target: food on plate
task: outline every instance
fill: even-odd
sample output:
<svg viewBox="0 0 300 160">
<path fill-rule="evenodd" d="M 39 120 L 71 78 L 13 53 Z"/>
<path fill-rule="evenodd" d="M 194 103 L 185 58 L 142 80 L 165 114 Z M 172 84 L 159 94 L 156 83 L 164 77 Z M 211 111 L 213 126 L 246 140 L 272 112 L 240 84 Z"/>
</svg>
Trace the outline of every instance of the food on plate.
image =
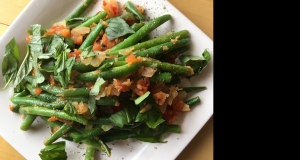
<svg viewBox="0 0 300 160">
<path fill-rule="evenodd" d="M 105 144 L 113 141 L 129 139 L 129 138 L 152 143 L 164 143 L 163 136 L 167 133 L 180 133 L 180 126 L 172 123 L 183 113 L 200 102 L 199 96 L 189 99 L 185 99 L 188 93 L 206 90 L 205 86 L 181 87 L 181 78 L 189 78 L 199 75 L 211 60 L 208 50 L 204 50 L 200 57 L 186 54 L 189 49 L 190 41 L 188 30 L 182 30 L 161 35 L 155 38 L 149 39 L 148 35 L 173 17 L 169 14 L 162 15 L 151 20 L 147 20 L 142 6 L 128 1 L 121 5 L 117 0 L 106 0 L 102 2 L 103 9 L 94 15 L 81 17 L 82 13 L 93 4 L 93 0 L 86 0 L 83 4 L 65 19 L 55 23 L 45 30 L 40 24 L 32 24 L 27 32 L 28 36 L 23 38 L 28 43 L 25 58 L 21 60 L 17 44 L 14 38 L 7 44 L 2 64 L 2 73 L 6 83 L 4 87 L 13 86 L 14 92 L 11 101 L 10 111 L 24 115 L 24 119 L 19 129 L 27 131 L 38 116 L 46 121 L 51 128 L 51 135 L 43 142 L 46 147 L 42 149 L 39 155 L 42 159 L 67 158 L 65 150 L 65 141 L 56 142 L 60 138 L 77 143 L 81 142 L 86 145 L 85 159 L 92 159 L 96 149 L 100 150 L 110 156 L 112 150 Z"/>
</svg>

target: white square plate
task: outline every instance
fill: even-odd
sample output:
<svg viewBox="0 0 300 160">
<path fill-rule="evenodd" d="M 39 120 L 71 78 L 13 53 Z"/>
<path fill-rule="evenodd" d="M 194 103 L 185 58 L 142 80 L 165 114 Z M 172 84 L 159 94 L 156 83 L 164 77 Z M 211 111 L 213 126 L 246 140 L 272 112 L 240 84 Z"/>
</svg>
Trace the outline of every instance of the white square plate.
<svg viewBox="0 0 300 160">
<path fill-rule="evenodd" d="M 170 31 L 178 31 L 186 29 L 190 32 L 191 44 L 191 48 L 188 54 L 197 55 L 201 55 L 205 49 L 209 49 L 212 58 L 209 64 L 200 75 L 191 79 L 191 81 L 183 81 L 184 85 L 189 86 L 207 86 L 206 90 L 189 96 L 192 97 L 199 96 L 201 100 L 200 104 L 192 108 L 190 112 L 183 114 L 177 122 L 181 127 L 181 134 L 169 134 L 164 139 L 168 143 L 149 143 L 137 141 L 122 141 L 107 143 L 112 150 L 112 155 L 109 159 L 104 153 L 96 152 L 97 157 L 103 159 L 118 160 L 156 160 L 161 159 L 168 160 L 175 159 L 199 131 L 213 114 L 213 41 L 173 6 L 166 0 L 132 0 L 133 3 L 141 5 L 145 7 L 147 16 L 151 19 L 166 14 L 170 14 L 173 18 L 152 32 L 152 37 L 164 34 Z M 15 36 L 21 54 L 24 56 L 26 52 L 26 45 L 25 38 L 27 35 L 26 30 L 30 28 L 30 25 L 38 23 L 42 25 L 42 28 L 50 28 L 52 24 L 65 18 L 81 4 L 83 0 L 31 0 L 29 3 L 13 22 L 2 36 L 0 40 L 0 62 L 2 62 L 6 44 Z M 11 103 L 9 99 L 12 94 L 13 89 L 9 87 L 0 93 L 1 100 L 0 113 L 0 135 L 7 141 L 21 154 L 27 159 L 32 160 L 36 160 L 40 159 L 38 155 L 39 151 L 44 147 L 43 142 L 50 134 L 50 130 L 43 120 L 37 119 L 29 130 L 25 132 L 19 129 L 22 120 L 21 116 L 10 111 L 9 106 Z M 66 150 L 68 155 L 68 159 L 73 160 L 79 160 L 84 159 L 85 147 L 71 142 L 66 142 Z M 96 4 L 89 9 L 84 15 L 93 14 L 101 9 L 102 0 L 98 0 Z M 2 88 L 4 85 L 2 74 L 2 70 L 0 70 L 0 87 Z M 123 5 L 127 0 L 118 0 Z"/>
</svg>

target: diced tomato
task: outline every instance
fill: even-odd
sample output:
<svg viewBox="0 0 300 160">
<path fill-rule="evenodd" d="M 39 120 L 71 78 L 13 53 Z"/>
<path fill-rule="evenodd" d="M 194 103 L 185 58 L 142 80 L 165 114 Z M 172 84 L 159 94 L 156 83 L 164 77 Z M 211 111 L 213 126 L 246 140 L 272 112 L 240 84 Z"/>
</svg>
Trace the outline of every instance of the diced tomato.
<svg viewBox="0 0 300 160">
<path fill-rule="evenodd" d="M 139 60 L 131 53 L 126 59 L 125 57 L 125 61 L 129 64 L 131 64 L 136 62 Z"/>
<path fill-rule="evenodd" d="M 131 85 L 131 89 L 138 95 L 140 96 L 147 92 L 148 90 L 149 84 L 150 86 L 150 79 L 147 77 L 143 78 L 142 78 L 137 81 L 133 84 Z"/>
<path fill-rule="evenodd" d="M 52 116 L 50 118 L 49 117 L 47 121 L 51 122 L 54 121 L 59 120 L 59 118 Z"/>
<path fill-rule="evenodd" d="M 123 91 L 121 92 L 126 92 L 130 90 L 130 88 L 129 88 L 132 82 L 131 83 L 130 79 L 125 80 L 113 79 L 113 81 L 114 87 L 119 91 L 117 92 Z"/>
<path fill-rule="evenodd" d="M 93 45 L 92 51 L 93 50 L 101 51 L 102 49 L 102 48 L 101 44 L 95 41 Z"/>
<path fill-rule="evenodd" d="M 68 58 L 73 57 L 77 58 L 75 59 L 80 58 L 79 56 L 81 53 L 81 51 L 76 49 L 73 50 L 75 51 L 68 53 Z"/>
<path fill-rule="evenodd" d="M 115 0 L 104 0 L 103 3 L 103 8 L 107 13 L 107 18 L 115 17 L 119 15 L 120 15 L 121 12 L 120 7 L 117 1 Z"/>
<path fill-rule="evenodd" d="M 14 106 L 13 105 L 9 105 L 10 112 L 11 111 L 13 111 Z"/>
<path fill-rule="evenodd" d="M 102 37 L 101 43 L 103 44 L 101 45 L 106 45 L 104 46 L 108 49 L 113 47 L 117 44 L 115 40 L 116 39 L 110 40 L 109 40 L 106 34 L 106 32 Z"/>
<path fill-rule="evenodd" d="M 74 44 L 81 45 L 83 41 L 83 36 L 81 35 L 77 35 L 73 34 L 72 33 L 71 38 L 74 42 Z"/>
<path fill-rule="evenodd" d="M 26 42 L 28 42 L 29 43 L 32 38 L 32 35 L 28 35 L 26 38 Z"/>
<path fill-rule="evenodd" d="M 167 61 L 172 64 L 175 64 L 175 59 L 180 55 L 177 53 L 175 54 L 167 54 Z"/>
<path fill-rule="evenodd" d="M 62 25 L 54 25 L 49 29 L 48 29 L 44 35 L 47 36 L 47 35 L 51 35 L 56 34 L 61 35 L 65 37 L 70 37 L 71 33 L 70 35 L 70 30 L 64 26 Z"/>
<path fill-rule="evenodd" d="M 173 101 L 171 106 L 168 106 L 165 112 L 164 114 L 163 112 L 163 117 L 169 124 L 175 121 L 178 115 L 182 112 L 182 108 L 184 107 L 184 102 L 177 96 Z"/>
<path fill-rule="evenodd" d="M 42 93 L 42 89 L 40 87 L 36 87 L 35 91 L 34 92 L 35 95 L 38 95 Z"/>
</svg>

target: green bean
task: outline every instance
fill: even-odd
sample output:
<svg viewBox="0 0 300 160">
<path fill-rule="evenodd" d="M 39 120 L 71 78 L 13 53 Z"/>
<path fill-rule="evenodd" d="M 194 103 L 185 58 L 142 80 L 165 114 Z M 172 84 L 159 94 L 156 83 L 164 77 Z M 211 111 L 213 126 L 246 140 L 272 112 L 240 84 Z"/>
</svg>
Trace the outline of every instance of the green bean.
<svg viewBox="0 0 300 160">
<path fill-rule="evenodd" d="M 81 142 L 90 147 L 93 147 L 97 149 L 102 151 L 107 154 L 108 157 L 112 156 L 111 155 L 111 149 L 104 143 L 100 140 L 97 140 L 93 138 L 87 138 L 89 139 L 85 139 L 81 141 Z M 68 135 L 74 139 L 79 136 L 81 135 L 81 133 L 77 131 L 73 130 L 70 130 L 68 133 Z"/>
<path fill-rule="evenodd" d="M 150 79 L 151 82 L 170 82 L 172 78 L 172 77 L 171 73 L 167 72 L 163 72 L 163 73 L 154 74 Z"/>
<path fill-rule="evenodd" d="M 95 23 L 99 23 L 100 19 L 103 19 L 107 14 L 107 12 L 105 11 L 103 11 L 99 13 L 89 19 L 88 20 L 84 22 L 79 25 L 80 26 L 90 27 L 91 25 L 91 24 Z"/>
<path fill-rule="evenodd" d="M 175 75 L 175 77 L 173 74 L 171 81 L 170 82 L 166 82 L 166 85 L 171 85 L 180 84 L 181 82 L 181 81 L 180 77 L 179 77 Z"/>
<path fill-rule="evenodd" d="M 169 50 L 166 54 L 162 55 L 162 54 L 155 58 L 163 62 L 168 62 L 169 60 L 169 56 L 167 55 L 176 55 L 177 53 L 177 57 L 182 54 L 189 50 L 191 48 L 189 47 L 191 46 L 188 45 L 184 46 L 177 48 Z"/>
<path fill-rule="evenodd" d="M 29 93 L 27 90 L 23 90 L 23 91 L 18 93 L 14 93 L 13 97 L 24 97 L 30 94 Z"/>
<path fill-rule="evenodd" d="M 130 131 L 120 131 L 122 132 L 112 134 L 108 134 L 104 136 L 101 137 L 101 139 L 105 142 L 110 142 L 118 140 L 124 140 L 130 138 L 134 136 L 136 136 L 136 134 L 135 134 Z"/>
<path fill-rule="evenodd" d="M 88 35 L 81 45 L 78 50 L 81 50 L 82 51 L 88 47 L 92 45 L 98 36 L 101 30 L 102 30 L 104 26 L 100 21 L 96 26 Z"/>
<path fill-rule="evenodd" d="M 86 10 L 91 4 L 94 0 L 85 0 L 82 5 L 81 5 L 65 19 L 66 21 L 72 18 L 74 18 L 79 17 L 85 10 L 86 12 Z"/>
<path fill-rule="evenodd" d="M 75 70 L 79 72 L 87 72 L 95 70 L 97 67 L 95 67 L 91 65 L 86 65 L 80 62 L 75 62 L 72 68 L 72 70 Z"/>
<path fill-rule="evenodd" d="M 34 115 L 27 114 L 24 119 L 20 126 L 20 129 L 24 131 L 27 131 L 36 118 L 38 116 Z"/>
<path fill-rule="evenodd" d="M 78 136 L 73 139 L 74 143 L 75 141 L 76 143 L 81 141 L 85 139 L 94 137 L 102 133 L 103 132 L 105 131 L 99 126 L 97 127 L 96 127 L 86 131 L 79 136 Z"/>
<path fill-rule="evenodd" d="M 89 122 L 87 123 L 92 124 L 97 124 L 106 125 L 110 125 L 113 123 L 107 118 L 109 117 L 100 117 L 95 120 L 89 120 Z"/>
<path fill-rule="evenodd" d="M 100 73 L 100 77 L 102 77 L 104 79 L 110 79 L 122 77 L 126 76 L 136 71 L 140 68 L 141 64 L 142 63 L 135 62 L 137 63 L 128 64 L 117 67 L 112 68 L 105 70 Z"/>
<path fill-rule="evenodd" d="M 94 156 L 95 152 L 96 149 L 93 147 L 88 146 L 87 148 L 86 146 L 85 159 L 83 160 L 94 160 Z"/>
<path fill-rule="evenodd" d="M 81 88 L 65 89 L 62 88 L 57 86 L 50 86 L 49 84 L 43 83 L 38 86 L 47 92 L 57 96 L 68 97 L 72 97 L 81 96 L 85 97 L 89 96 L 89 89 L 85 88 Z M 31 83 L 33 82 L 33 77 L 31 76 L 27 76 L 23 78 L 25 79 L 25 80 Z"/>
<path fill-rule="evenodd" d="M 173 50 L 181 47 L 186 45 L 190 43 L 190 39 L 189 38 L 185 38 L 177 41 L 178 42 L 174 44 L 173 42 L 168 42 L 149 48 L 145 50 L 140 51 L 136 53 L 136 56 L 147 57 L 155 57 L 159 54 L 165 53 L 169 51 L 167 50 Z"/>
<path fill-rule="evenodd" d="M 71 129 L 72 129 L 72 124 L 66 123 L 65 123 L 48 138 L 44 141 L 44 145 L 46 145 L 46 146 L 51 144 L 59 138 L 65 134 Z"/>
<path fill-rule="evenodd" d="M 135 23 L 132 25 L 131 26 L 132 29 L 136 32 L 142 27 L 144 26 L 144 23 L 140 22 L 142 23 Z"/>
<path fill-rule="evenodd" d="M 87 139 L 82 140 L 82 144 L 83 143 L 88 146 L 93 147 L 102 151 L 108 155 L 109 158 L 111 155 L 111 149 L 104 143 L 100 140 L 98 140 L 91 138 L 89 138 Z M 54 128 L 56 127 L 60 127 L 64 124 L 61 122 L 55 121 L 49 122 L 46 117 L 42 116 L 40 117 L 47 122 L 50 126 Z M 73 129 L 72 129 L 68 131 L 67 135 L 73 139 L 81 135 L 81 133 Z"/>
<path fill-rule="evenodd" d="M 166 132 L 177 133 L 181 133 L 180 128 L 178 125 L 172 124 L 168 124 L 166 127 Z"/>
<path fill-rule="evenodd" d="M 121 66 L 127 64 L 127 62 L 123 61 L 116 61 L 115 63 L 114 61 L 113 67 L 116 67 Z"/>
<path fill-rule="evenodd" d="M 99 105 L 114 106 L 118 103 L 118 97 L 116 96 L 113 96 L 109 97 L 102 97 L 98 100 L 96 100 L 96 104 Z"/>
<path fill-rule="evenodd" d="M 88 102 L 88 101 L 87 97 L 63 97 L 62 99 L 70 101 L 84 102 Z"/>
<path fill-rule="evenodd" d="M 207 87 L 203 86 L 199 86 L 201 87 L 181 87 L 183 88 L 179 91 L 185 91 L 186 93 L 195 92 L 199 92 L 207 89 Z"/>
<path fill-rule="evenodd" d="M 76 79 L 83 82 L 90 82 L 95 81 L 98 77 L 100 73 L 100 70 L 96 70 L 94 71 L 83 73 L 82 73 L 76 76 L 75 79 Z"/>
<path fill-rule="evenodd" d="M 135 33 L 131 35 L 123 41 L 116 45 L 112 48 L 111 47 L 110 51 L 113 51 L 126 48 L 131 46 L 135 44 L 140 40 L 147 35 L 152 31 L 167 21 L 171 19 L 171 15 L 170 14 L 166 14 L 166 15 L 161 16 L 157 18 L 156 18 L 145 25 L 136 32 Z"/>
<path fill-rule="evenodd" d="M 19 109 L 21 105 L 17 104 L 12 104 L 14 105 L 10 105 L 10 110 L 15 113 L 19 113 Z"/>
<path fill-rule="evenodd" d="M 127 1 L 127 3 L 126 1 L 124 5 L 126 10 L 126 11 L 130 12 L 134 14 L 139 17 L 140 21 L 142 22 L 146 20 L 146 17 L 145 19 L 144 15 L 141 14 L 131 1 Z"/>
<path fill-rule="evenodd" d="M 177 37 L 178 39 L 187 38 L 189 36 L 189 32 L 186 30 L 180 30 L 182 31 L 171 33 L 173 34 L 169 34 L 161 36 L 158 37 L 144 42 L 135 44 L 135 45 L 128 47 L 124 49 L 117 49 L 113 51 L 111 49 L 108 53 L 107 51 L 107 55 L 112 55 L 119 54 L 120 51 L 125 50 L 131 48 L 133 49 L 133 51 L 144 49 L 150 48 L 151 47 L 156 46 L 163 43 L 171 41 L 171 39 L 175 39 Z"/>
<path fill-rule="evenodd" d="M 190 108 L 201 102 L 200 98 L 199 97 L 198 95 L 197 97 L 195 97 L 185 101 L 186 104 L 190 106 Z"/>
<path fill-rule="evenodd" d="M 14 97 L 11 99 L 12 103 L 17 104 L 22 104 L 28 106 L 39 106 L 49 108 L 63 108 L 65 106 L 65 102 L 64 101 L 60 101 L 50 102 L 52 103 L 45 102 L 37 98 L 31 97 Z"/>
<path fill-rule="evenodd" d="M 63 119 L 68 120 L 75 121 L 79 123 L 85 124 L 86 125 L 88 121 L 83 115 L 79 115 L 66 112 L 62 110 L 56 110 L 50 109 L 43 107 L 39 107 L 27 106 L 25 107 L 21 107 L 19 108 L 19 112 L 22 114 L 31 114 L 35 115 L 44 116 L 52 117 L 52 116 Z"/>
<path fill-rule="evenodd" d="M 161 70 L 170 72 L 174 74 L 186 75 L 190 75 L 194 74 L 193 69 L 189 66 L 182 66 L 180 65 L 172 64 L 165 62 L 161 62 L 157 60 L 151 59 L 149 59 L 142 62 L 143 67 L 144 66 L 151 67 L 156 67 Z"/>
<path fill-rule="evenodd" d="M 38 95 L 34 94 L 34 92 L 36 88 L 34 87 L 29 83 L 27 83 L 25 87 L 27 88 L 27 89 L 31 94 L 32 95 L 43 101 L 50 102 L 56 101 L 58 97 L 55 96 L 46 92 L 43 92 Z"/>
</svg>

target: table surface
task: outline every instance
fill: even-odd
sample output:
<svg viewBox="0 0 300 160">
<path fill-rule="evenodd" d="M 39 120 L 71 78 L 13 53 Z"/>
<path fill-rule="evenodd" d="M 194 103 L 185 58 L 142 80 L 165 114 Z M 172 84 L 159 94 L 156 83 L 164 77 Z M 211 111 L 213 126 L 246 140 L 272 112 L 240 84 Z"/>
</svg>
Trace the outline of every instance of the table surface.
<svg viewBox="0 0 300 160">
<path fill-rule="evenodd" d="M 187 4 L 186 1 L 178 0 L 168 0 L 186 16 L 197 26 L 213 40 L 213 0 L 189 0 Z M 179 155 L 176 160 L 213 160 L 213 115 L 185 149 Z M 13 0 L 15 1 L 7 0 L 0 0 L 0 37 L 16 17 L 23 9 L 27 5 L 30 0 Z M 8 160 L 12 159 L 19 160 L 24 160 L 25 158 L 20 154 L 11 146 L 0 136 L 0 160 Z"/>
</svg>

